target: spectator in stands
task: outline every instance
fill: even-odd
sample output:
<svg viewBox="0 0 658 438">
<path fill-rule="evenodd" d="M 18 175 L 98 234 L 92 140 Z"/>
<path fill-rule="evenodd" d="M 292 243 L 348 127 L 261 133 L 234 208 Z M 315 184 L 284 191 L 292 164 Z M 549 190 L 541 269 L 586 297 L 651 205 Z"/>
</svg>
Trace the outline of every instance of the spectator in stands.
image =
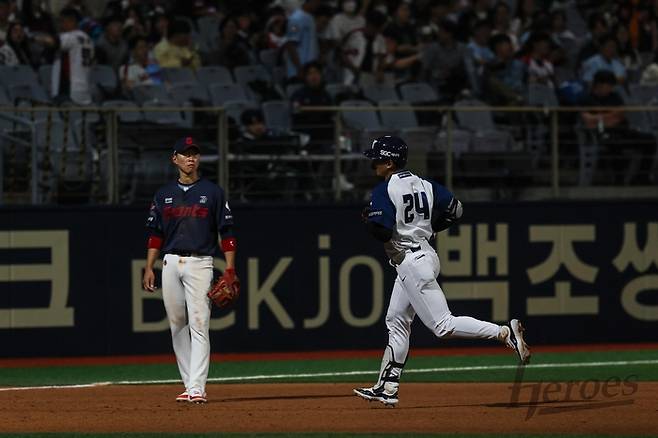
<svg viewBox="0 0 658 438">
<path fill-rule="evenodd" d="M 557 9 L 551 12 L 551 34 L 554 41 L 558 44 L 563 45 L 568 42 L 572 42 L 575 41 L 576 37 L 567 27 L 567 19 L 566 12 L 561 9 Z"/>
<path fill-rule="evenodd" d="M 494 105 L 517 105 L 522 103 L 525 92 L 524 81 L 525 72 L 523 63 L 514 58 L 514 52 L 511 39 L 507 35 L 499 34 L 491 38 L 490 42 L 490 46 L 495 55 L 495 59 L 488 65 L 483 76 L 484 82 L 484 92 L 485 100 Z"/>
<path fill-rule="evenodd" d="M 150 31 L 147 38 L 150 45 L 154 46 L 161 42 L 166 40 L 169 27 L 170 23 L 170 20 L 166 14 L 160 12 L 156 12 L 150 19 Z"/>
<path fill-rule="evenodd" d="M 460 17 L 457 2 L 457 0 L 436 0 L 429 3 L 429 8 L 424 8 L 421 2 L 418 2 L 419 11 L 418 18 L 423 17 L 422 22 L 431 28 L 434 34 L 438 33 L 439 24 L 445 19 L 458 23 Z"/>
<path fill-rule="evenodd" d="M 303 80 L 303 65 L 313 61 L 317 60 L 319 54 L 316 27 L 313 15 L 320 5 L 320 0 L 305 0 L 302 6 L 294 10 L 288 18 L 286 38 L 287 38 L 286 51 L 287 75 L 289 82 L 294 82 Z"/>
<path fill-rule="evenodd" d="M 293 107 L 293 122 L 296 130 L 308 134 L 311 138 L 312 144 L 319 142 L 325 143 L 333 139 L 334 135 L 333 129 L 333 114 L 331 111 L 323 112 L 301 112 L 297 110 L 301 106 L 329 106 L 333 105 L 332 98 L 325 89 L 325 85 L 322 72 L 322 66 L 316 62 L 312 62 L 304 65 L 304 86 L 294 92 L 290 99 Z"/>
<path fill-rule="evenodd" d="M 122 36 L 123 18 L 118 16 L 106 18 L 104 25 L 104 33 L 99 39 L 96 44 L 96 59 L 99 64 L 103 64 L 110 65 L 116 72 L 121 65 L 126 64 L 129 54 L 129 50 L 128 45 Z"/>
<path fill-rule="evenodd" d="M 23 23 L 25 28 L 29 29 L 31 33 L 46 33 L 52 35 L 56 33 L 55 25 L 53 17 L 48 11 L 46 3 L 30 0 L 24 0 L 23 3 L 22 13 Z"/>
<path fill-rule="evenodd" d="M 640 63 L 640 56 L 638 51 L 634 48 L 630 37 L 630 33 L 627 25 L 620 21 L 613 29 L 612 33 L 616 38 L 618 45 L 618 52 L 620 60 L 627 70 L 638 68 Z"/>
<path fill-rule="evenodd" d="M 523 61 L 526 65 L 527 83 L 537 83 L 547 85 L 553 88 L 555 80 L 554 73 L 554 68 L 550 59 L 551 51 L 551 39 L 548 33 L 534 33 L 529 39 L 527 43 L 528 49 L 528 53 L 523 57 Z"/>
<path fill-rule="evenodd" d="M 650 171 L 656 149 L 656 141 L 653 134 L 639 132 L 631 128 L 624 112 L 616 110 L 607 110 L 603 111 L 586 111 L 580 114 L 586 129 L 596 130 L 602 149 L 602 154 L 609 162 L 610 167 L 615 171 L 616 183 L 620 183 L 625 179 L 624 174 L 630 161 L 620 156 L 620 152 L 627 151 L 634 153 L 640 164 L 639 172 L 634 176 L 630 182 L 644 184 L 650 183 Z M 587 99 L 583 102 L 583 106 L 619 107 L 625 105 L 622 97 L 614 91 L 617 82 L 614 72 L 607 70 L 601 70 L 594 75 L 590 93 Z"/>
<path fill-rule="evenodd" d="M 589 34 L 581 45 L 582 47 L 579 52 L 577 62 L 578 67 L 586 60 L 597 54 L 599 51 L 599 44 L 602 38 L 609 32 L 609 28 L 604 16 L 600 13 L 596 12 L 589 15 L 588 24 Z"/>
<path fill-rule="evenodd" d="M 492 32 L 492 36 L 499 35 L 507 35 L 512 46 L 512 51 L 516 52 L 519 48 L 518 36 L 514 32 L 511 27 L 511 14 L 510 9 L 507 3 L 503 1 L 499 1 L 492 11 L 492 17 L 491 21 L 493 26 Z"/>
<path fill-rule="evenodd" d="M 418 44 L 416 36 L 417 32 L 412 20 L 411 11 L 411 6 L 406 2 L 402 1 L 397 6 L 393 20 L 386 27 L 384 31 L 384 36 L 394 41 L 396 49 L 394 55 L 397 57 L 403 57 L 418 53 Z"/>
<path fill-rule="evenodd" d="M 641 75 L 640 82 L 641 85 L 645 85 L 658 86 L 658 54 L 656 54 L 651 64 L 648 65 L 644 70 Z"/>
<path fill-rule="evenodd" d="M 472 38 L 467 47 L 473 59 L 478 66 L 483 66 L 492 61 L 495 57 L 488 45 L 491 32 L 491 26 L 487 20 L 480 20 L 474 25 Z"/>
<path fill-rule="evenodd" d="M 130 92 L 134 87 L 139 85 L 162 84 L 161 71 L 159 65 L 154 61 L 149 59 L 149 49 L 146 37 L 142 36 L 137 36 L 132 38 L 129 43 L 131 54 L 131 62 L 120 67 L 119 70 L 119 78 L 125 91 Z"/>
<path fill-rule="evenodd" d="M 279 49 L 285 45 L 287 41 L 286 36 L 286 16 L 282 13 L 276 13 L 271 15 L 267 21 L 265 28 L 265 36 L 266 40 L 265 44 L 266 48 L 273 49 Z"/>
<path fill-rule="evenodd" d="M 613 72 L 619 84 L 624 84 L 626 80 L 626 70 L 618 56 L 618 50 L 617 41 L 613 35 L 606 35 L 601 40 L 599 46 L 599 53 L 591 57 L 584 62 L 582 68 L 582 80 L 588 83 L 591 83 L 595 74 L 601 70 L 607 70 Z"/>
<path fill-rule="evenodd" d="M 341 45 L 344 39 L 349 33 L 358 29 L 362 29 L 365 25 L 364 13 L 367 8 L 369 1 L 367 0 L 361 6 L 359 1 L 355 0 L 341 0 L 340 5 L 341 12 L 331 18 L 327 32 L 327 39 L 332 40 L 335 45 Z"/>
<path fill-rule="evenodd" d="M 240 66 L 248 65 L 252 63 L 251 49 L 248 42 L 239 34 L 238 20 L 233 16 L 227 16 L 220 24 L 220 29 L 218 45 L 218 49 L 209 54 L 207 64 L 212 65 L 223 65 L 230 69 Z"/>
<path fill-rule="evenodd" d="M 9 0 L 0 0 L 0 44 L 6 40 L 10 22 L 9 23 L 10 11 L 10 4 Z"/>
<path fill-rule="evenodd" d="M 33 65 L 30 47 L 25 34 L 24 29 L 22 24 L 18 22 L 14 22 L 9 25 L 7 35 L 7 39 L 0 49 L 0 65 L 5 65 L 9 66 L 22 64 L 25 65 Z"/>
<path fill-rule="evenodd" d="M 297 190 L 300 183 L 299 173 L 295 166 L 281 161 L 271 159 L 242 164 L 240 173 L 252 175 L 249 182 L 251 188 L 269 196 L 292 198 Z M 291 137 L 279 135 L 267 129 L 262 112 L 256 109 L 248 109 L 241 114 L 241 123 L 243 127 L 243 132 L 235 147 L 239 154 L 259 154 L 276 155 L 296 152 L 296 146 Z"/>
<path fill-rule="evenodd" d="M 65 8 L 73 9 L 77 11 L 80 17 L 80 21 L 91 18 L 93 14 L 92 13 L 87 5 L 85 0 L 70 0 L 65 4 Z"/>
<path fill-rule="evenodd" d="M 60 102 L 70 100 L 78 104 L 91 104 L 91 91 L 89 78 L 90 70 L 94 56 L 94 46 L 89 36 L 77 28 L 80 20 L 80 14 L 76 9 L 65 8 L 60 13 L 59 27 L 61 31 L 56 41 L 51 36 L 43 35 L 35 35 L 35 41 L 59 49 L 52 70 L 51 94 L 55 101 Z"/>
<path fill-rule="evenodd" d="M 491 8 L 491 0 L 474 0 L 471 7 L 467 9 L 460 15 L 458 23 L 458 40 L 464 42 L 468 42 L 470 36 L 472 36 L 476 23 L 488 20 Z"/>
<path fill-rule="evenodd" d="M 423 49 L 421 58 L 422 66 L 422 78 L 436 88 L 442 97 L 452 100 L 466 87 L 466 73 L 464 63 L 464 59 L 467 54 L 467 50 L 465 46 L 457 41 L 458 25 L 451 20 L 445 19 L 439 24 L 438 40 Z"/>
<path fill-rule="evenodd" d="M 377 82 L 383 81 L 384 61 L 387 51 L 386 42 L 381 32 L 386 24 L 386 17 L 378 11 L 373 10 L 368 13 L 366 17 L 366 26 L 362 29 L 357 29 L 344 38 L 344 42 L 341 47 L 342 60 L 344 67 L 343 80 L 346 85 L 357 83 L 363 80 L 364 75 L 374 75 Z"/>
<path fill-rule="evenodd" d="M 201 66 L 200 56 L 192 46 L 190 25 L 186 22 L 181 20 L 175 20 L 170 24 L 166 39 L 159 42 L 154 48 L 154 55 L 159 64 L 163 68 L 190 68 L 196 70 Z"/>
<path fill-rule="evenodd" d="M 533 20 L 537 11 L 537 6 L 535 0 L 519 0 L 517 3 L 517 9 L 515 18 L 511 21 L 510 29 L 518 38 L 533 27 Z"/>
</svg>

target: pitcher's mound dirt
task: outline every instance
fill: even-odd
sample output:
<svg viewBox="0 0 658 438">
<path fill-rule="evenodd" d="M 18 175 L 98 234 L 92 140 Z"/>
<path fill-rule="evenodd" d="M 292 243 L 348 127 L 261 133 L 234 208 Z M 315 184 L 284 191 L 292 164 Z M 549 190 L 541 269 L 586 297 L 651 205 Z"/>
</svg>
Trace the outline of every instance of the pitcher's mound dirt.
<svg viewBox="0 0 658 438">
<path fill-rule="evenodd" d="M 619 387 L 605 394 L 599 389 L 595 395 L 592 386 L 584 394 L 589 400 L 574 392 L 568 401 L 550 401 L 565 398 L 565 383 L 560 392 L 551 387 L 544 401 L 546 383 L 536 401 L 531 401 L 531 388 L 523 388 L 517 403 L 510 403 L 512 393 L 510 384 L 479 383 L 475 384 L 434 384 L 406 383 L 401 386 L 399 406 L 390 409 L 376 402 L 367 402 L 351 394 L 354 384 L 233 384 L 211 385 L 207 388 L 209 403 L 203 406 L 174 402 L 175 397 L 181 390 L 181 386 L 116 386 L 70 389 L 44 389 L 0 392 L 0 432 L 326 432 L 422 432 L 445 433 L 595 433 L 615 435 L 652 434 L 658 430 L 658 382 L 638 382 L 635 393 L 624 395 Z"/>
</svg>

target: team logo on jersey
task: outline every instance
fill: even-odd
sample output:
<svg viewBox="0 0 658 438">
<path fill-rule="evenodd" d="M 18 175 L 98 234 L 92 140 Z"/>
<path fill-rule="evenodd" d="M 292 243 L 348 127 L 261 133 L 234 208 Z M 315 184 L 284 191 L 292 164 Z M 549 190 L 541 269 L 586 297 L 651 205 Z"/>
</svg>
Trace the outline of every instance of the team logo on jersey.
<svg viewBox="0 0 658 438">
<path fill-rule="evenodd" d="M 173 198 L 165 198 L 164 202 L 165 204 L 169 204 L 173 203 Z"/>
<path fill-rule="evenodd" d="M 225 204 L 225 209 L 230 211 L 230 206 L 229 208 L 228 200 Z"/>
<path fill-rule="evenodd" d="M 205 204 L 207 201 L 207 197 L 206 195 L 202 195 L 201 197 L 200 195 L 200 201 L 198 201 L 202 204 Z"/>
</svg>

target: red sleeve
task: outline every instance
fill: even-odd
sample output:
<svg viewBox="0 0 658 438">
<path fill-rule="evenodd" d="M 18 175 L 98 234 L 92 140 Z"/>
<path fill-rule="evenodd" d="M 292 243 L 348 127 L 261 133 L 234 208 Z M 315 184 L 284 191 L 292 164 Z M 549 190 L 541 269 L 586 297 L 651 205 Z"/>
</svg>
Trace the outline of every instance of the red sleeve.
<svg viewBox="0 0 658 438">
<path fill-rule="evenodd" d="M 163 240 L 160 236 L 151 235 L 148 240 L 147 247 L 147 248 L 152 249 L 160 249 L 162 246 Z"/>
<path fill-rule="evenodd" d="M 222 239 L 221 244 L 221 246 L 222 252 L 226 253 L 227 252 L 236 251 L 237 245 L 237 241 L 235 237 L 229 237 Z"/>
</svg>

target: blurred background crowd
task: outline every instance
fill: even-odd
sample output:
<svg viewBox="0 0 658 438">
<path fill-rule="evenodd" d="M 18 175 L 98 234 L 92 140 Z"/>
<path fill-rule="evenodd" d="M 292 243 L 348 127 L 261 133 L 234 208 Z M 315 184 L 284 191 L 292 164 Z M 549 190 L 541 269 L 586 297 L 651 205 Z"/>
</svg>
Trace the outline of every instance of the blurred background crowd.
<svg viewBox="0 0 658 438">
<path fill-rule="evenodd" d="M 238 153 L 268 153 L 266 139 L 306 149 L 305 153 L 330 153 L 336 145 L 335 127 L 327 121 L 331 113 L 298 111 L 302 106 L 367 105 L 375 111 L 374 118 L 365 111 L 344 117 L 345 126 L 365 132 L 410 130 L 410 135 L 431 133 L 418 138 L 432 151 L 445 143 L 445 114 L 416 111 L 411 121 L 401 110 L 391 115 L 376 109 L 403 103 L 418 105 L 556 106 L 561 105 L 622 106 L 626 104 L 651 104 L 658 94 L 658 0 L 587 0 L 305 0 L 183 1 L 151 0 L 71 1 L 0 0 L 0 59 L 0 104 L 43 103 L 50 105 L 177 105 L 230 107 L 231 139 Z M 612 110 L 583 111 L 567 121 L 591 137 L 578 140 L 572 129 L 559 133 L 564 143 L 592 143 L 624 154 L 628 160 L 613 160 L 611 181 L 616 184 L 655 184 L 656 126 L 653 113 L 634 115 Z M 522 126 L 529 121 L 517 113 L 495 112 L 457 118 L 453 146 L 471 153 L 484 143 L 483 152 L 528 150 L 531 135 Z M 191 127 L 208 120 L 161 114 L 139 114 L 139 121 Z M 363 142 L 356 133 L 340 145 L 347 151 L 357 150 Z M 342 175 L 332 183 L 351 190 L 354 184 Z M 278 173 L 299 172 L 299 165 L 286 164 Z M 273 171 L 272 164 L 259 164 L 255 173 Z M 546 131 L 534 143 L 548 143 Z M 34 72 L 34 81 L 27 79 L 26 67 Z M 629 174 L 629 161 L 634 161 L 636 170 Z M 133 122 L 132 115 L 124 115 L 122 122 Z"/>
</svg>

